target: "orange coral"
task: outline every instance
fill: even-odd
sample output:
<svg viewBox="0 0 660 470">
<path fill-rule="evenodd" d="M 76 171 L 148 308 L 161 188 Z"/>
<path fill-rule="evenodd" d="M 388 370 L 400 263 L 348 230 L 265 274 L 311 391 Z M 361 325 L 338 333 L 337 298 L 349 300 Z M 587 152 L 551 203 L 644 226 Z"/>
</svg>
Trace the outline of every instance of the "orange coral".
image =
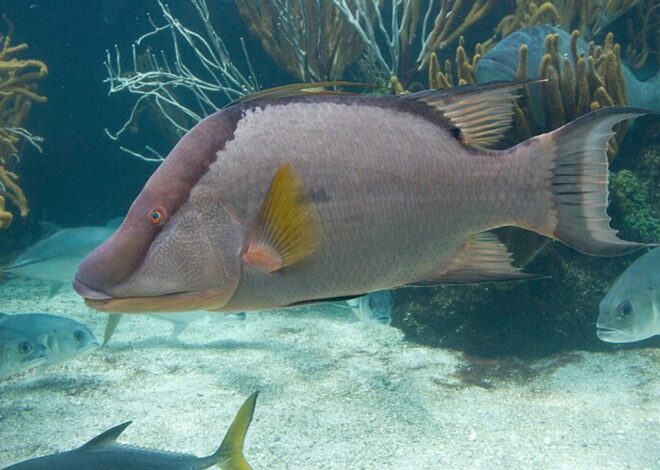
<svg viewBox="0 0 660 470">
<path fill-rule="evenodd" d="M 36 83 L 47 75 L 48 71 L 47 66 L 39 60 L 27 60 L 17 59 L 16 55 L 24 51 L 28 48 L 27 44 L 12 45 L 14 27 L 4 15 L 2 19 L 7 27 L 7 32 L 4 36 L 0 36 L 0 200 L 0 228 L 4 228 L 10 224 L 13 218 L 4 207 L 5 199 L 17 207 L 21 216 L 25 217 L 29 212 L 27 201 L 23 192 L 17 182 L 19 177 L 10 168 L 18 161 L 22 143 L 27 142 L 37 146 L 40 139 L 33 136 L 22 127 L 29 113 L 33 102 L 42 103 L 46 102 L 46 98 L 36 92 Z"/>
</svg>

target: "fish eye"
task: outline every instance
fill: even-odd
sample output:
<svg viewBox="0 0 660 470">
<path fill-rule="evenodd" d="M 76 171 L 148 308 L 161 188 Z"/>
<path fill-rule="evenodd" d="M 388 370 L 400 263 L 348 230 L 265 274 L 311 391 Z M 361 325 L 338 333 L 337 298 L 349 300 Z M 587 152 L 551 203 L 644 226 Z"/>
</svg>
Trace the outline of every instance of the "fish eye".
<svg viewBox="0 0 660 470">
<path fill-rule="evenodd" d="M 29 342 L 25 341 L 19 344 L 19 352 L 26 354 L 32 351 L 33 347 L 32 346 Z"/>
<path fill-rule="evenodd" d="M 632 304 L 628 301 L 627 300 L 620 303 L 617 308 L 617 312 L 619 316 L 623 318 L 627 318 L 631 316 L 633 312 L 633 308 Z"/>
<path fill-rule="evenodd" d="M 84 339 L 85 335 L 83 331 L 81 330 L 75 330 L 73 336 L 76 341 L 81 341 Z"/>
<path fill-rule="evenodd" d="M 158 226 L 162 226 L 166 220 L 166 216 L 165 211 L 161 208 L 154 208 L 149 211 L 148 218 L 150 222 L 154 225 Z"/>
</svg>

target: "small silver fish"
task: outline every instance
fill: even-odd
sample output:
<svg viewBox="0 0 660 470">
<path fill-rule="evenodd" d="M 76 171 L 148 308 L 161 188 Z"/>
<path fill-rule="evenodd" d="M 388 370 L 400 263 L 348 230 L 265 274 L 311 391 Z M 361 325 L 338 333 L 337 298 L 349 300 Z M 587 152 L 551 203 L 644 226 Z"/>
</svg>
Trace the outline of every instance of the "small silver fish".
<svg viewBox="0 0 660 470">
<path fill-rule="evenodd" d="M 600 303 L 597 324 L 597 337 L 603 341 L 615 343 L 624 343 L 640 341 L 656 335 L 660 335 L 660 249 L 654 249 L 634 262 L 616 281 Z"/>
<path fill-rule="evenodd" d="M 358 319 L 365 323 L 376 323 L 386 325 L 390 325 L 392 318 L 392 313 L 394 302 L 391 291 L 376 291 L 355 299 L 351 299 L 346 302 Z"/>
<path fill-rule="evenodd" d="M 0 379 L 43 364 L 47 359 L 47 352 L 45 346 L 35 342 L 20 332 L 11 328 L 0 327 Z"/>
<path fill-rule="evenodd" d="M 191 323 L 208 317 L 210 313 L 201 311 L 195 312 L 171 313 L 153 313 L 149 315 L 155 318 L 169 322 L 172 324 L 172 330 L 169 339 L 172 340 L 177 338 L 189 325 Z M 107 344 L 111 338 L 122 317 L 123 314 L 118 313 L 116 314 L 109 314 L 108 317 L 104 334 L 103 345 Z"/>
<path fill-rule="evenodd" d="M 9 328 L 19 332 L 36 345 L 42 345 L 46 351 L 46 359 L 42 366 L 45 367 L 52 364 L 64 361 L 91 351 L 99 346 L 94 334 L 83 324 L 71 319 L 55 315 L 36 313 L 9 315 L 0 312 L 0 328 Z"/>
<path fill-rule="evenodd" d="M 94 226 L 60 229 L 40 240 L 25 251 L 9 265 L 2 267 L 3 271 L 22 277 L 37 279 L 48 282 L 51 286 L 49 297 L 55 296 L 63 287 L 70 287 L 79 263 L 91 252 L 111 235 L 116 227 L 108 225 L 109 226 Z"/>
<path fill-rule="evenodd" d="M 106 470 L 115 469 L 130 470 L 203 469 L 216 465 L 225 470 L 247 470 L 251 469 L 243 454 L 244 439 L 252 419 L 258 392 L 254 392 L 242 405 L 230 426 L 219 448 L 211 455 L 200 458 L 190 454 L 176 453 L 119 444 L 115 440 L 131 424 L 131 420 L 110 429 L 97 436 L 79 448 L 29 460 L 9 466 L 4 470 L 55 469 L 83 469 Z"/>
</svg>

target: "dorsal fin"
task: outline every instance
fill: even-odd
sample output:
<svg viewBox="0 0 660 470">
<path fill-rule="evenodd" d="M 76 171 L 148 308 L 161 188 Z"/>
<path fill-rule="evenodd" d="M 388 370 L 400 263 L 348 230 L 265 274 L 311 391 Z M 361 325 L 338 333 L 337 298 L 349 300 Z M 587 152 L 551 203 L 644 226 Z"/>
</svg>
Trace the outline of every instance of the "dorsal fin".
<svg viewBox="0 0 660 470">
<path fill-rule="evenodd" d="M 86 450 L 114 445 L 116 440 L 119 436 L 133 421 L 128 421 L 107 430 L 100 434 L 81 446 L 79 449 L 86 449 Z"/>
<path fill-rule="evenodd" d="M 401 95 L 399 99 L 413 100 L 424 103 L 437 109 L 460 131 L 459 138 L 466 145 L 485 148 L 489 148 L 498 143 L 511 126 L 514 113 L 513 106 L 522 87 L 530 83 L 530 81 L 518 81 L 516 82 L 494 82 L 456 87 L 440 90 L 428 90 L 408 95 Z"/>
<path fill-rule="evenodd" d="M 535 276 L 523 272 L 511 265 L 513 260 L 505 245 L 492 233 L 484 232 L 472 236 L 464 244 L 450 265 L 440 272 L 431 274 L 426 281 L 438 281 L 442 283 L 466 283 L 487 282 L 530 278 Z"/>
<path fill-rule="evenodd" d="M 41 231 L 39 240 L 44 239 L 52 235 L 57 232 L 62 230 L 62 227 L 56 224 L 44 221 L 42 221 L 37 224 L 40 227 Z"/>
<path fill-rule="evenodd" d="M 115 229 L 119 228 L 119 227 L 123 222 L 124 218 L 123 216 L 119 216 L 114 218 L 113 218 L 107 222 L 104 226 L 108 228 Z"/>
<path fill-rule="evenodd" d="M 349 92 L 335 89 L 339 87 L 370 88 L 374 88 L 378 86 L 374 84 L 346 81 L 328 81 L 326 82 L 296 83 L 271 88 L 254 92 L 238 100 L 237 102 L 244 103 L 264 98 L 272 99 L 277 98 L 283 98 L 299 96 L 334 95 L 356 95 L 357 93 Z"/>
</svg>

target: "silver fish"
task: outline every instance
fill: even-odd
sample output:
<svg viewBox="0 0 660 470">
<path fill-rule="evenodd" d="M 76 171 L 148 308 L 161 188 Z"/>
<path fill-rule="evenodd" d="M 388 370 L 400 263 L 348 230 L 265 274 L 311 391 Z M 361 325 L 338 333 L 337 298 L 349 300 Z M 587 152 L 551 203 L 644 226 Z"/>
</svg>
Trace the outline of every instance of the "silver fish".
<svg viewBox="0 0 660 470">
<path fill-rule="evenodd" d="M 98 342 L 92 332 L 84 325 L 72 319 L 50 314 L 35 313 L 8 315 L 0 312 L 0 328 L 9 328 L 19 332 L 29 339 L 33 344 L 43 346 L 47 353 L 43 367 L 60 362 L 88 353 L 99 346 Z"/>
<path fill-rule="evenodd" d="M 605 148 L 615 123 L 645 114 L 644 110 L 612 107 L 594 111 L 554 131 L 530 139 L 508 150 L 489 150 L 511 126 L 515 97 L 522 83 L 493 83 L 392 97 L 330 95 L 277 98 L 263 97 L 239 102 L 206 118 L 186 134 L 147 182 L 119 229 L 81 263 L 73 286 L 91 307 L 108 312 L 134 312 L 211 310 L 227 312 L 261 310 L 363 295 L 368 292 L 424 283 L 457 283 L 528 278 L 510 264 L 510 253 L 490 230 L 504 226 L 522 226 L 592 255 L 620 255 L 640 246 L 617 238 L 606 213 L 608 172 Z"/>
<path fill-rule="evenodd" d="M 599 314 L 597 322 L 597 337 L 603 341 L 615 343 L 624 343 L 640 341 L 656 335 L 660 335 L 660 249 L 654 249 L 637 260 L 617 279 L 599 305 Z"/>
<path fill-rule="evenodd" d="M 84 258 L 113 233 L 116 227 L 108 226 L 90 226 L 73 228 L 59 229 L 50 235 L 40 240 L 21 254 L 10 264 L 1 268 L 6 272 L 18 276 L 42 280 L 48 282 L 51 286 L 49 298 L 57 293 L 64 287 L 69 287 L 74 278 L 78 265 Z"/>
<path fill-rule="evenodd" d="M 31 368 L 39 366 L 47 361 L 47 352 L 45 346 L 32 340 L 22 333 L 11 328 L 0 327 L 0 379 Z"/>
<path fill-rule="evenodd" d="M 76 449 L 28 460 L 9 466 L 5 470 L 57 469 L 132 470 L 202 469 L 216 465 L 225 470 L 247 470 L 251 468 L 243 455 L 244 439 L 252 419 L 258 392 L 254 392 L 242 405 L 230 426 L 220 446 L 213 454 L 202 458 L 191 455 L 144 448 L 116 443 L 116 439 L 130 425 L 131 421 L 116 426 L 102 433 L 80 447 Z"/>
<path fill-rule="evenodd" d="M 209 312 L 180 312 L 178 313 L 151 313 L 150 316 L 171 323 L 172 327 L 169 340 L 175 339 L 188 327 L 190 323 L 209 317 Z M 106 345 L 110 340 L 122 317 L 121 313 L 116 313 L 108 315 L 108 317 L 104 334 L 103 345 Z"/>
<path fill-rule="evenodd" d="M 355 299 L 351 299 L 346 302 L 358 319 L 363 322 L 368 323 L 376 323 L 385 325 L 389 325 L 392 320 L 392 312 L 394 304 L 394 300 L 391 291 L 377 291 Z"/>
</svg>

